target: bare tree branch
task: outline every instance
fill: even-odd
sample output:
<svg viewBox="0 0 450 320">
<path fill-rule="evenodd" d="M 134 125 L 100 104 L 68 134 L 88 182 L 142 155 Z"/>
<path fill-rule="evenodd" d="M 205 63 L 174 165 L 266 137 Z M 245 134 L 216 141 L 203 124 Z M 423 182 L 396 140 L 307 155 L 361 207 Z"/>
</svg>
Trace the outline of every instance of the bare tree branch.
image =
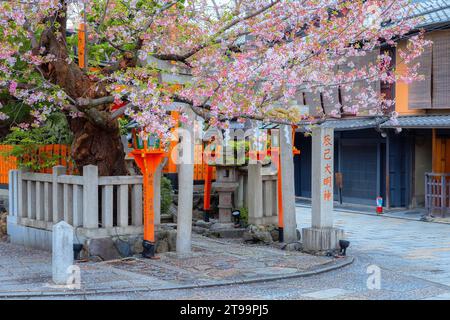
<svg viewBox="0 0 450 320">
<path fill-rule="evenodd" d="M 96 98 L 98 99 L 84 98 L 78 98 L 76 104 L 77 106 L 84 107 L 95 107 L 100 105 L 113 103 L 115 99 L 113 96 L 105 96 L 107 97 Z"/>
</svg>

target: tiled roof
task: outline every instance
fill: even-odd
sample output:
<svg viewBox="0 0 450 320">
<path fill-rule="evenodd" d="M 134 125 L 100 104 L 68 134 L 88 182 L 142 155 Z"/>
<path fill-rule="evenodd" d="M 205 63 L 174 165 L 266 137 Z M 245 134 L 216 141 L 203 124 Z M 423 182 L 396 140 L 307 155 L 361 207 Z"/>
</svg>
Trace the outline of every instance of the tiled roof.
<svg viewBox="0 0 450 320">
<path fill-rule="evenodd" d="M 359 130 L 373 128 L 377 127 L 387 119 L 383 117 L 376 118 L 366 118 L 350 119 L 332 120 L 328 120 L 319 125 L 322 127 L 327 128 L 334 128 L 335 132 L 336 131 Z M 300 122 L 298 131 L 310 130 L 312 126 L 307 122 Z"/>
<path fill-rule="evenodd" d="M 425 115 L 423 116 L 401 116 L 396 119 L 396 121 L 389 120 L 379 126 L 382 128 L 450 128 L 450 115 Z"/>
<path fill-rule="evenodd" d="M 416 16 L 424 16 L 424 21 L 417 27 L 423 27 L 438 24 L 450 22 L 450 0 L 412 0 L 416 5 Z"/>
<path fill-rule="evenodd" d="M 412 116 L 400 116 L 394 121 L 386 117 L 369 118 L 361 119 L 352 119 L 328 120 L 320 125 L 321 127 L 330 128 L 334 128 L 335 131 L 359 130 L 373 128 L 406 128 L 416 129 L 427 128 L 450 128 L 450 114 L 448 115 L 434 115 Z M 309 125 L 305 124 L 299 127 L 299 131 L 311 129 Z"/>
<path fill-rule="evenodd" d="M 385 121 L 386 121 L 386 118 L 382 118 L 378 118 L 356 119 L 352 119 L 332 120 L 324 122 L 320 127 L 329 128 L 333 128 L 337 131 L 352 130 L 358 130 L 372 128 L 376 127 Z"/>
<path fill-rule="evenodd" d="M 433 115 L 411 116 L 399 116 L 395 122 L 386 117 L 366 118 L 350 119 L 328 120 L 319 125 L 325 128 L 334 128 L 335 131 L 359 130 L 379 127 L 387 129 L 390 128 L 412 128 L 410 129 L 419 128 L 450 128 L 450 115 Z M 303 121 L 298 124 L 299 126 L 298 131 L 310 130 L 311 126 L 310 122 Z M 260 129 L 275 129 L 279 128 L 279 124 L 273 123 L 265 123 L 260 126 Z M 137 127 L 137 123 L 133 121 L 126 126 L 128 128 L 133 128 Z"/>
</svg>

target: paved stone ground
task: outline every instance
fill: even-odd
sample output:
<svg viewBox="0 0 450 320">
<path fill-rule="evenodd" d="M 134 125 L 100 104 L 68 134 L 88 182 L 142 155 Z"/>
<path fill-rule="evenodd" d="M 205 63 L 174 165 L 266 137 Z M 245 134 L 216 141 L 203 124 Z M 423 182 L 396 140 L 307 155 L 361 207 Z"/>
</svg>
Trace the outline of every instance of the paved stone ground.
<svg viewBox="0 0 450 320">
<path fill-rule="evenodd" d="M 195 299 L 201 300 L 214 299 L 277 299 L 281 300 L 294 299 L 443 299 L 450 300 L 450 225 L 430 223 L 393 218 L 342 212 L 335 212 L 335 223 L 346 230 L 347 236 L 351 243 L 348 253 L 355 257 L 355 262 L 349 266 L 333 271 L 308 277 L 230 286 L 160 291 L 154 291 L 130 293 L 101 294 L 58 298 L 65 299 Z M 367 286 L 368 276 L 368 267 L 380 267 L 380 290 L 370 290 Z M 310 208 L 297 208 L 299 228 L 310 226 Z"/>
<path fill-rule="evenodd" d="M 277 299 L 281 300 L 294 299 L 418 299 L 450 299 L 450 225 L 430 223 L 393 218 L 342 212 L 336 212 L 335 217 L 337 225 L 345 229 L 351 244 L 348 253 L 355 257 L 355 262 L 345 268 L 309 277 L 250 284 L 208 288 L 154 292 L 146 292 L 88 296 L 82 297 L 88 299 L 196 299 L 200 300 L 215 299 Z M 380 290 L 372 290 L 367 287 L 368 267 L 380 267 Z M 297 208 L 299 228 L 310 226 L 310 208 Z"/>
<path fill-rule="evenodd" d="M 96 293 L 124 290 L 151 290 L 221 284 L 260 280 L 265 278 L 291 276 L 299 275 L 305 272 L 312 272 L 326 268 L 331 268 L 348 260 L 318 257 L 297 252 L 289 252 L 266 246 L 245 245 L 236 241 L 215 240 L 195 235 L 193 241 L 193 253 L 187 256 L 178 256 L 174 253 L 161 254 L 159 260 L 149 260 L 138 258 L 96 263 L 78 263 L 81 274 L 81 290 L 73 291 L 51 286 L 51 255 L 47 252 L 27 249 L 21 246 L 0 242 L 0 296 L 56 294 L 65 292 L 82 294 L 87 292 Z"/>
<path fill-rule="evenodd" d="M 364 215 L 344 212 L 335 212 L 335 225 L 344 229 L 347 237 L 351 242 L 349 253 L 356 256 L 369 258 L 382 268 L 398 272 L 404 275 L 416 277 L 444 285 L 450 286 L 450 226 L 445 224 L 423 222 L 379 216 Z M 310 224 L 310 208 L 297 208 L 298 214 L 299 227 L 304 227 Z"/>
</svg>

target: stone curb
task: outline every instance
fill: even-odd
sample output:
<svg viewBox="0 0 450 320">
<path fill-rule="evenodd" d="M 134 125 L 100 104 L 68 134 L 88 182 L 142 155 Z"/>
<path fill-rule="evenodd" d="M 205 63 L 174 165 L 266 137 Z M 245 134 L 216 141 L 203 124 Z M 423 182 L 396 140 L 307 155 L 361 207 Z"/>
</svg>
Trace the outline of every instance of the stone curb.
<svg viewBox="0 0 450 320">
<path fill-rule="evenodd" d="M 127 293 L 150 292 L 191 289 L 219 287 L 233 285 L 238 285 L 265 282 L 288 279 L 306 277 L 312 276 L 342 268 L 351 264 L 354 262 L 354 257 L 347 257 L 336 261 L 329 263 L 324 267 L 319 267 L 311 271 L 301 272 L 279 276 L 278 275 L 261 277 L 241 280 L 219 281 L 214 283 L 206 284 L 183 285 L 173 286 L 169 286 L 161 288 L 139 287 L 134 287 L 134 289 L 123 288 L 119 289 L 94 289 L 78 291 L 53 292 L 49 291 L 18 291 L 0 292 L 0 299 L 17 298 L 54 297 L 63 297 L 91 295 L 102 294 L 114 294 Z"/>
</svg>

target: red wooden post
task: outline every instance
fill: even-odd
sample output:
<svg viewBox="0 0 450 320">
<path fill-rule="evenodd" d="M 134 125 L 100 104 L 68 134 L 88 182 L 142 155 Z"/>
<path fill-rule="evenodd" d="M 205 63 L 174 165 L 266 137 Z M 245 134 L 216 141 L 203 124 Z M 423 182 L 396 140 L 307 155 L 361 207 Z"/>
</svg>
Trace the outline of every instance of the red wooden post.
<svg viewBox="0 0 450 320">
<path fill-rule="evenodd" d="M 84 23 L 80 23 L 78 33 L 78 63 L 79 67 L 83 69 L 87 67 L 86 62 L 86 55 L 85 57 L 86 51 L 86 28 Z"/>
<path fill-rule="evenodd" d="M 207 167 L 205 175 L 204 190 L 204 210 L 206 211 L 210 210 L 210 206 L 211 188 L 211 184 L 213 172 L 213 167 L 206 164 Z"/>
<path fill-rule="evenodd" d="M 166 154 L 159 146 L 151 147 L 148 145 L 148 141 L 142 141 L 143 148 L 140 148 L 137 135 L 136 130 L 133 130 L 133 135 L 134 149 L 131 153 L 140 169 L 143 175 L 143 192 L 144 198 L 143 203 L 144 229 L 143 250 L 142 255 L 146 258 L 154 258 L 155 250 L 155 236 L 154 213 L 154 176 L 158 166 L 159 166 Z"/>
</svg>

